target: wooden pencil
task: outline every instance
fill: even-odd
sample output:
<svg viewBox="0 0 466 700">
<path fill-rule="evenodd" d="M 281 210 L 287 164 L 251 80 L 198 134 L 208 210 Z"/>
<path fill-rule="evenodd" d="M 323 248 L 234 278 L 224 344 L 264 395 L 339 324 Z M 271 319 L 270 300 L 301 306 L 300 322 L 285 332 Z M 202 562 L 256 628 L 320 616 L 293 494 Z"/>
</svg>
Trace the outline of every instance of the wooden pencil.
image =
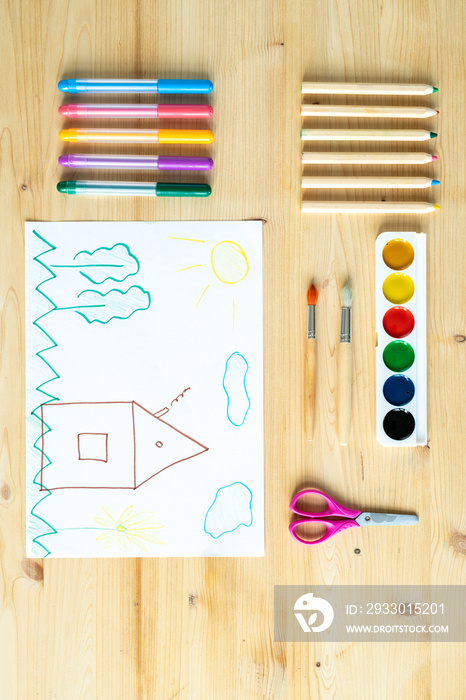
<svg viewBox="0 0 466 700">
<path fill-rule="evenodd" d="M 308 141 L 333 141 L 337 140 L 352 141 L 422 141 L 437 137 L 437 133 L 424 130 L 384 129 L 301 129 L 301 140 Z"/>
<path fill-rule="evenodd" d="M 301 104 L 301 116 L 306 117 L 314 116 L 317 117 L 361 117 L 384 118 L 429 118 L 437 115 L 438 111 L 428 107 L 382 106 L 335 105 L 305 104 Z"/>
<path fill-rule="evenodd" d="M 348 188 L 382 188 L 415 189 L 426 188 L 440 184 L 439 180 L 426 177 L 369 177 L 319 176 L 306 176 L 301 178 L 301 187 L 314 189 L 319 188 L 337 189 Z"/>
<path fill-rule="evenodd" d="M 349 164 L 426 164 L 437 160 L 437 156 L 428 153 L 404 152 L 303 152 L 301 156 L 302 164 L 340 164 L 342 165 Z"/>
<path fill-rule="evenodd" d="M 424 84 L 401 84 L 379 83 L 345 83 L 332 82 L 328 83 L 322 82 L 303 82 L 301 92 L 304 94 L 331 94 L 374 95 L 427 95 L 437 92 L 439 88 Z"/>
<path fill-rule="evenodd" d="M 374 213 L 389 213 L 418 214 L 431 213 L 441 208 L 438 205 L 427 202 L 371 201 L 302 201 L 301 209 L 303 213 L 367 214 Z"/>
</svg>

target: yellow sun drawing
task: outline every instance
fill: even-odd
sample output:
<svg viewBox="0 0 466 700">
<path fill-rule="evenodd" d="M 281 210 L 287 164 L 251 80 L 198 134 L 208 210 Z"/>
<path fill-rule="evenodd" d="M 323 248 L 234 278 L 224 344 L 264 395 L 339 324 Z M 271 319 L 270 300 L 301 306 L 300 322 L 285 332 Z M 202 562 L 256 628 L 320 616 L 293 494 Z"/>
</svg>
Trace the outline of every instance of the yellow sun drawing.
<svg viewBox="0 0 466 700">
<path fill-rule="evenodd" d="M 115 517 L 108 508 L 101 506 L 108 517 L 108 519 L 94 517 L 94 520 L 109 530 L 97 536 L 96 541 L 103 541 L 105 549 L 116 546 L 122 551 L 127 552 L 132 551 L 134 545 L 144 551 L 148 551 L 144 543 L 151 542 L 158 544 L 165 544 L 161 540 L 146 532 L 149 530 L 159 529 L 165 527 L 157 523 L 150 522 L 154 515 L 154 513 L 148 511 L 132 515 L 133 506 L 128 507 L 119 517 Z"/>
<path fill-rule="evenodd" d="M 249 262 L 245 251 L 238 243 L 228 240 L 224 240 L 216 244 L 212 249 L 210 256 L 210 262 L 213 273 L 216 279 L 220 282 L 227 285 L 233 285 L 238 283 L 245 279 L 249 271 Z M 195 306 L 196 310 L 211 284 L 207 284 L 203 290 Z M 199 243 L 206 243 L 203 240 L 173 237 L 169 237 L 179 240 L 184 240 Z M 178 272 L 184 271 L 204 266 L 200 263 L 178 270 Z M 235 312 L 235 299 L 232 300 L 233 316 L 233 330 L 234 332 Z"/>
</svg>

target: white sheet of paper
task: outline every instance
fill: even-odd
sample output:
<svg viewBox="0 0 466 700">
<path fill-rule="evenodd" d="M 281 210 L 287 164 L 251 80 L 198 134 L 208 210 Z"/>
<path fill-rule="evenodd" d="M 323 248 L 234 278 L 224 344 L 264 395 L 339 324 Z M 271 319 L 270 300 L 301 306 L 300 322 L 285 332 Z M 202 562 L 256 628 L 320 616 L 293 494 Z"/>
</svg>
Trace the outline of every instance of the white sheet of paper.
<svg viewBox="0 0 466 700">
<path fill-rule="evenodd" d="M 71 222 L 26 224 L 27 450 L 27 553 L 29 557 L 206 556 L 263 556 L 264 550 L 262 274 L 262 223 L 256 222 Z"/>
</svg>

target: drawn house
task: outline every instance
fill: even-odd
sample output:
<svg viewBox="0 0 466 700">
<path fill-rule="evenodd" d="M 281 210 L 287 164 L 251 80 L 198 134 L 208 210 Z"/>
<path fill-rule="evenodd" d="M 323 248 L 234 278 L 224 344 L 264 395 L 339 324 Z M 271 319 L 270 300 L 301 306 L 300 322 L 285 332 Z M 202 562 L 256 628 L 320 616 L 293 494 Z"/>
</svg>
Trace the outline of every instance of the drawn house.
<svg viewBox="0 0 466 700">
<path fill-rule="evenodd" d="M 153 414 L 134 401 L 124 402 L 82 403 L 50 403 L 41 405 L 42 431 L 42 452 L 41 489 L 87 488 L 120 489 L 135 489 L 165 469 L 205 452 L 208 448 L 161 419 L 168 409 Z"/>
</svg>

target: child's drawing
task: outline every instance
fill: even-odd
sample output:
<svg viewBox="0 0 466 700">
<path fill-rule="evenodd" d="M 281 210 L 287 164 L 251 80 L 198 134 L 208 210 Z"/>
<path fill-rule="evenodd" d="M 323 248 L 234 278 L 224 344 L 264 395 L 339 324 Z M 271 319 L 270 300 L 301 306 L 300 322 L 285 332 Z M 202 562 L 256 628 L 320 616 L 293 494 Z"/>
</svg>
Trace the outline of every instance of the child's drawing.
<svg viewBox="0 0 466 700">
<path fill-rule="evenodd" d="M 69 488 L 118 489 L 136 489 L 167 468 L 205 452 L 208 448 L 175 428 L 133 401 L 129 402 L 63 403 L 53 402 L 42 406 L 41 414 L 43 422 L 41 488 L 49 490 Z"/>
<path fill-rule="evenodd" d="M 53 269 L 74 269 L 87 279 L 95 284 L 102 284 L 109 279 L 118 282 L 124 281 L 128 276 L 136 275 L 140 267 L 138 259 L 132 254 L 130 249 L 126 244 L 118 243 L 110 248 L 104 247 L 98 248 L 92 252 L 88 251 L 80 251 L 73 258 L 73 263 L 67 264 L 54 264 L 49 266 Z"/>
<path fill-rule="evenodd" d="M 78 294 L 78 298 L 83 305 L 74 307 L 77 314 L 81 316 L 89 323 L 96 322 L 102 324 L 106 324 L 115 319 L 127 319 L 139 310 L 145 310 L 149 308 L 151 300 L 149 293 L 137 285 L 130 287 L 127 291 L 122 291 L 118 289 L 112 289 L 105 293 L 90 289 L 84 290 Z"/>
<path fill-rule="evenodd" d="M 96 540 L 102 542 L 106 549 L 116 546 L 123 552 L 131 552 L 134 544 L 139 549 L 148 552 L 147 543 L 163 544 L 163 541 L 149 533 L 148 531 L 162 528 L 165 526 L 153 522 L 154 513 L 150 512 L 144 512 L 133 515 L 131 515 L 133 507 L 131 506 L 124 510 L 120 516 L 115 516 L 108 507 L 101 506 L 107 517 L 105 518 L 94 517 L 95 522 L 103 526 L 106 531 L 97 536 Z"/>
<path fill-rule="evenodd" d="M 27 554 L 32 557 L 171 556 L 262 556 L 263 548 L 262 226 L 260 222 L 38 222 L 26 225 L 26 441 Z M 240 352 L 231 352 L 232 330 Z M 154 530 L 164 527 L 162 539 Z"/>
<path fill-rule="evenodd" d="M 223 379 L 223 386 L 227 399 L 227 417 L 231 424 L 237 427 L 242 426 L 245 420 L 251 405 L 246 386 L 246 377 L 249 367 L 247 360 L 238 351 L 230 355 L 225 364 L 225 369 Z"/>
<path fill-rule="evenodd" d="M 230 285 L 236 284 L 245 279 L 249 271 L 249 261 L 246 253 L 239 243 L 228 240 L 222 240 L 212 247 L 210 254 L 210 267 L 215 279 L 214 279 L 207 284 L 198 298 L 194 308 L 197 309 L 207 291 L 216 280 L 223 284 Z M 177 270 L 178 272 L 182 272 L 196 268 L 207 267 L 206 263 L 196 263 Z M 232 296 L 231 300 L 232 306 L 232 328 L 234 333 L 236 310 L 235 300 Z M 171 237 L 178 240 L 189 241 L 193 243 L 201 243 L 205 244 L 206 240 Z"/>
<path fill-rule="evenodd" d="M 205 532 L 215 539 L 217 539 L 223 535 L 234 532 L 242 525 L 249 527 L 253 524 L 252 505 L 253 494 L 245 484 L 237 482 L 218 489 L 214 499 L 205 516 L 204 527 Z"/>
</svg>

